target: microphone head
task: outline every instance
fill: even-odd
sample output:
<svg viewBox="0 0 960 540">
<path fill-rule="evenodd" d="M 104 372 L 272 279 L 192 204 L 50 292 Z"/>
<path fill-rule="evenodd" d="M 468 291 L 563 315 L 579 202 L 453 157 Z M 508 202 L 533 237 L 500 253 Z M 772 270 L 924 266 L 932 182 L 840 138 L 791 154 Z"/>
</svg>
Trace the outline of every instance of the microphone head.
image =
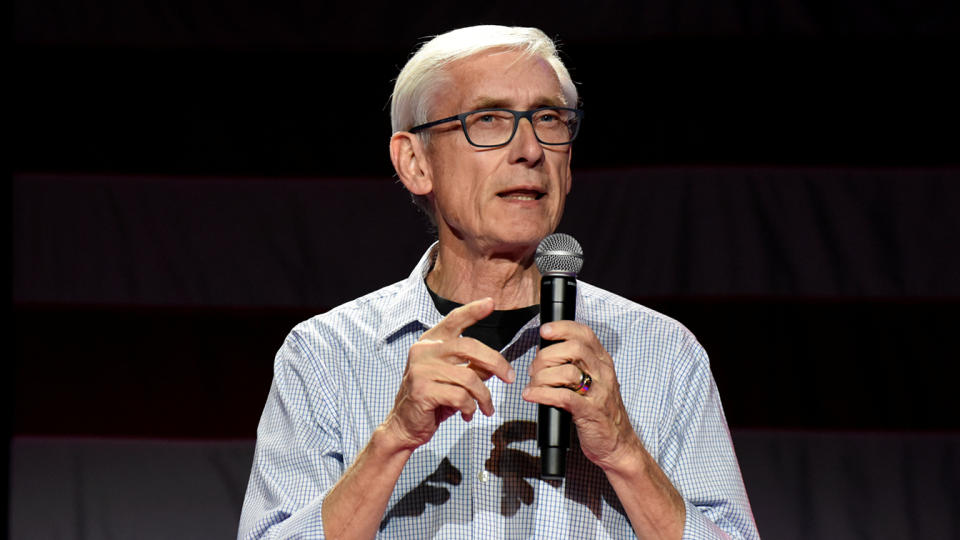
<svg viewBox="0 0 960 540">
<path fill-rule="evenodd" d="M 539 244 L 535 254 L 535 262 L 541 274 L 562 274 L 576 276 L 581 270 L 583 263 L 583 251 L 580 245 L 572 236 L 561 233 L 554 233 L 544 238 Z"/>
</svg>

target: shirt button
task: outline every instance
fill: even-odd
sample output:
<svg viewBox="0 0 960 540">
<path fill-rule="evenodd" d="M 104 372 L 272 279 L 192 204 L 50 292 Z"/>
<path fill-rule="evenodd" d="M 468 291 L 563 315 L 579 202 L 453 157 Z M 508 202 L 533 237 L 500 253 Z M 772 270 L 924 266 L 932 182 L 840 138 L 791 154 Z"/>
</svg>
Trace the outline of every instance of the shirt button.
<svg viewBox="0 0 960 540">
<path fill-rule="evenodd" d="M 489 472 L 485 470 L 483 470 L 479 472 L 477 476 L 478 480 L 482 483 L 486 483 L 488 481 L 489 477 Z"/>
</svg>

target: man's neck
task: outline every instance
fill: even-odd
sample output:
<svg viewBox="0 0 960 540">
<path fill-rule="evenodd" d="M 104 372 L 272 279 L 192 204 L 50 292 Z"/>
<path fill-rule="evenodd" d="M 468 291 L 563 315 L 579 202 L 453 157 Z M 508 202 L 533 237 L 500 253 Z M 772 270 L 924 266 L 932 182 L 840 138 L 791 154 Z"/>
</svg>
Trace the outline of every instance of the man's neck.
<svg viewBox="0 0 960 540">
<path fill-rule="evenodd" d="M 434 265 L 426 279 L 428 286 L 441 297 L 463 304 L 486 297 L 492 297 L 496 310 L 506 310 L 530 306 L 538 303 L 540 274 L 533 262 L 532 253 L 479 255 L 464 249 L 449 249 L 442 241 L 439 246 Z"/>
</svg>

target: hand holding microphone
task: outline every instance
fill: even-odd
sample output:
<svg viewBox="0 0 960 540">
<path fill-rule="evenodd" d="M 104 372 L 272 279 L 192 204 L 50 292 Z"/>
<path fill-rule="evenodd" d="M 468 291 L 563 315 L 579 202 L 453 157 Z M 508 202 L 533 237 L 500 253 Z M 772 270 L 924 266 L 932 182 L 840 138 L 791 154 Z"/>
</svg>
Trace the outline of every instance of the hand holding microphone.
<svg viewBox="0 0 960 540">
<path fill-rule="evenodd" d="M 525 400 L 539 403 L 537 439 L 541 454 L 541 479 L 563 479 L 566 473 L 566 456 L 571 440 L 571 421 L 577 426 L 579 446 L 586 458 L 604 470 L 616 470 L 636 464 L 638 456 L 647 455 L 623 404 L 613 360 L 592 329 L 582 322 L 575 321 L 577 290 L 576 276 L 582 267 L 583 257 L 579 244 L 569 235 L 553 234 L 544 239 L 537 250 L 536 261 L 541 274 L 541 348 L 530 367 L 531 381 L 523 395 Z"/>
<path fill-rule="evenodd" d="M 583 250 L 574 238 L 565 234 L 552 234 L 543 239 L 537 248 L 535 261 L 541 274 L 540 309 L 541 325 L 554 321 L 575 319 L 577 288 L 576 276 L 583 264 Z M 565 476 L 566 453 L 570 443 L 570 413 L 558 408 L 540 404 L 538 412 L 537 442 L 541 452 L 541 477 L 548 479 L 559 479 Z M 577 392 L 586 392 L 592 382 L 592 378 L 582 370 Z M 540 344 L 541 349 L 556 343 L 541 337 Z"/>
</svg>

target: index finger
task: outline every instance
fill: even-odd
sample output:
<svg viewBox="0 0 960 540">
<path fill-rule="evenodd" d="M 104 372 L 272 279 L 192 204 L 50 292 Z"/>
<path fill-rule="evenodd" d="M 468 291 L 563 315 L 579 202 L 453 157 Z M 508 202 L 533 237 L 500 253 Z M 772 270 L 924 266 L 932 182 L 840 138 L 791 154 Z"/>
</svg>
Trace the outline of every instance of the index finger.
<svg viewBox="0 0 960 540">
<path fill-rule="evenodd" d="M 560 320 L 547 323 L 541 326 L 540 333 L 543 338 L 553 341 L 562 341 L 579 338 L 588 341 L 592 338 L 596 339 L 594 332 L 591 328 L 579 322 L 568 320 Z"/>
<path fill-rule="evenodd" d="M 487 317 L 493 312 L 494 304 L 490 297 L 468 303 L 453 310 L 438 324 L 423 334 L 422 339 L 450 339 L 460 336 L 466 328 Z"/>
</svg>

